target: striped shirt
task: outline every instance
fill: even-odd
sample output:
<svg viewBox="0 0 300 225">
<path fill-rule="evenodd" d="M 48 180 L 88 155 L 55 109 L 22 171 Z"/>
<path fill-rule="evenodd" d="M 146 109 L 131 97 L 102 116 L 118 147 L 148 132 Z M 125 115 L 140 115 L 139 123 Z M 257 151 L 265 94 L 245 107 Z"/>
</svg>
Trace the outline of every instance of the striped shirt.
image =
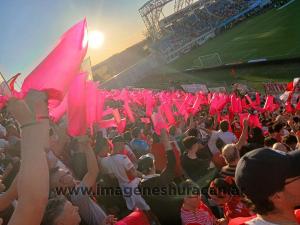
<svg viewBox="0 0 300 225">
<path fill-rule="evenodd" d="M 213 225 L 215 219 L 212 213 L 208 207 L 203 203 L 201 202 L 198 207 L 199 208 L 194 211 L 188 210 L 183 207 L 181 209 L 181 213 L 182 225 Z"/>
</svg>

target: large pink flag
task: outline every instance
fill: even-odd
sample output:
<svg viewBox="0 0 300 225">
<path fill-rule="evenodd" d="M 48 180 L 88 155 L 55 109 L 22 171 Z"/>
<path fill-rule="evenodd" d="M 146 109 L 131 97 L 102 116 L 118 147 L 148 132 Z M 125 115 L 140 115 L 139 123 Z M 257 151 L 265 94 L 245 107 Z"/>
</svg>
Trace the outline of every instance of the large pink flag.
<svg viewBox="0 0 300 225">
<path fill-rule="evenodd" d="M 173 113 L 171 109 L 171 106 L 168 104 L 166 103 L 160 106 L 161 107 L 161 111 L 163 111 L 169 124 L 171 125 L 175 125 L 176 123 L 176 121 L 174 117 Z"/>
<path fill-rule="evenodd" d="M 66 32 L 61 38 L 59 42 L 49 55 L 27 76 L 23 83 L 22 88 L 22 92 L 27 93 L 31 89 L 47 91 L 50 99 L 53 98 L 62 100 L 75 76 L 79 73 L 80 66 L 85 56 L 87 49 L 88 44 L 87 37 L 87 24 L 85 19 L 75 25 Z"/>
<path fill-rule="evenodd" d="M 159 136 L 161 132 L 161 129 L 165 129 L 168 130 L 168 127 L 166 122 L 160 112 L 156 113 L 153 113 L 151 117 L 153 124 L 155 133 L 156 132 Z"/>
<path fill-rule="evenodd" d="M 130 122 L 134 123 L 135 122 L 135 118 L 131 109 L 127 101 L 125 101 L 124 104 L 124 109 L 130 121 Z"/>
<path fill-rule="evenodd" d="M 67 106 L 68 100 L 67 102 L 68 95 L 65 95 L 64 99 L 63 100 L 57 107 L 53 108 L 49 107 L 49 114 L 51 118 L 55 123 L 59 121 L 63 116 L 66 112 L 67 110 Z"/>
<path fill-rule="evenodd" d="M 98 84 L 95 82 L 91 81 L 87 81 L 86 86 L 86 117 L 87 125 L 90 129 L 91 130 L 91 134 L 93 134 L 93 125 L 96 121 L 97 105 L 97 88 Z"/>
<path fill-rule="evenodd" d="M 85 135 L 86 133 L 87 128 L 86 117 L 86 82 L 87 74 L 85 73 L 81 73 L 75 78 L 70 87 L 68 94 L 68 107 L 67 111 L 68 121 L 68 132 L 70 136 L 76 136 Z"/>
</svg>

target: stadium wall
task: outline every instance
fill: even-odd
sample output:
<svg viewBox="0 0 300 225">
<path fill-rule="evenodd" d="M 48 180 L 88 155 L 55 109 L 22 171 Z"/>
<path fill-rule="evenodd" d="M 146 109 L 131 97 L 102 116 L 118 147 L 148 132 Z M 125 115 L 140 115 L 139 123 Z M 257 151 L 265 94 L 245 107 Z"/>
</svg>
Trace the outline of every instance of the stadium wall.
<svg viewBox="0 0 300 225">
<path fill-rule="evenodd" d="M 300 63 L 300 58 L 298 57 L 295 58 L 283 59 L 272 60 L 264 59 L 251 60 L 246 62 L 227 64 L 221 65 L 216 67 L 204 68 L 193 68 L 185 70 L 184 72 L 189 73 L 193 73 L 201 71 L 210 71 L 226 69 L 231 68 L 249 68 L 257 66 L 272 65 L 277 65 L 295 63 Z"/>
<path fill-rule="evenodd" d="M 100 86 L 107 89 L 120 88 L 126 87 L 134 85 L 134 84 L 147 76 L 151 76 L 151 74 L 155 69 L 164 64 L 162 59 L 161 61 L 159 56 L 153 53 L 148 56 L 142 59 L 134 65 L 130 67 L 106 81 L 102 83 L 101 84 Z"/>
</svg>

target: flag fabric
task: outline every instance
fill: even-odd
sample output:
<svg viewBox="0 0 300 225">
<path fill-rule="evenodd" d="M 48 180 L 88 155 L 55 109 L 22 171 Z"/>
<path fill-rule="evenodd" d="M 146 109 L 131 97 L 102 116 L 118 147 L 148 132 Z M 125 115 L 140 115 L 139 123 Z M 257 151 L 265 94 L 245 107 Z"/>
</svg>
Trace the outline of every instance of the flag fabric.
<svg viewBox="0 0 300 225">
<path fill-rule="evenodd" d="M 15 83 L 17 79 L 21 74 L 22 73 L 17 73 L 17 74 L 10 78 L 7 82 L 8 85 L 12 93 L 16 92 L 15 91 Z"/>
<path fill-rule="evenodd" d="M 286 90 L 280 97 L 281 100 L 285 102 L 290 101 L 294 92 L 295 92 L 295 90 L 300 80 L 300 78 L 294 78 L 294 80 L 293 81 L 288 83 L 286 89 Z"/>
<path fill-rule="evenodd" d="M 67 106 L 67 110 L 68 130 L 68 134 L 71 136 L 78 136 L 85 135 L 88 127 L 87 125 L 86 116 L 86 83 L 87 75 L 86 73 L 82 73 L 77 76 L 76 77 L 72 83 L 68 93 Z"/>
<path fill-rule="evenodd" d="M 84 58 L 87 51 L 88 44 L 87 37 L 87 25 L 85 19 L 75 25 L 66 32 L 61 38 L 59 42 L 56 46 L 44 60 L 26 77 L 22 85 L 22 92 L 26 94 L 30 89 L 38 90 L 43 91 L 47 91 L 48 95 L 48 98 L 50 98 L 62 100 L 64 96 L 67 92 L 71 83 L 76 76 L 79 72 L 81 64 Z"/>
</svg>

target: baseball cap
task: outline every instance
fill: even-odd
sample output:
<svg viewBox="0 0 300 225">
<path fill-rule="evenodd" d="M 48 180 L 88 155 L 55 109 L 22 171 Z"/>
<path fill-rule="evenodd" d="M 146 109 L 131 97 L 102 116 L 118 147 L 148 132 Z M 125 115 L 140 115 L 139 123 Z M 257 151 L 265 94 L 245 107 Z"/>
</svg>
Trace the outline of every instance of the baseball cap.
<svg viewBox="0 0 300 225">
<path fill-rule="evenodd" d="M 188 137 L 185 137 L 182 141 L 183 144 L 186 149 L 191 149 L 192 146 L 197 143 L 199 144 L 206 145 L 206 139 L 205 141 L 202 137 L 198 138 L 200 137 L 190 136 L 186 136 Z"/>
<path fill-rule="evenodd" d="M 275 150 L 268 148 L 261 148 L 252 151 L 244 155 L 240 160 L 237 166 L 235 176 L 235 180 L 238 187 L 250 200 L 254 201 L 258 199 L 266 198 L 282 190 L 285 185 L 286 179 L 300 176 L 300 151 L 295 151 L 288 153 L 283 152 Z"/>
<path fill-rule="evenodd" d="M 154 156 L 150 153 L 147 154 L 142 156 L 141 156 L 138 161 L 138 166 L 137 170 L 141 172 L 144 172 L 148 170 L 153 166 Z"/>
<path fill-rule="evenodd" d="M 120 135 L 116 136 L 112 139 L 112 142 L 113 144 L 119 142 L 125 142 L 124 138 Z"/>
</svg>

